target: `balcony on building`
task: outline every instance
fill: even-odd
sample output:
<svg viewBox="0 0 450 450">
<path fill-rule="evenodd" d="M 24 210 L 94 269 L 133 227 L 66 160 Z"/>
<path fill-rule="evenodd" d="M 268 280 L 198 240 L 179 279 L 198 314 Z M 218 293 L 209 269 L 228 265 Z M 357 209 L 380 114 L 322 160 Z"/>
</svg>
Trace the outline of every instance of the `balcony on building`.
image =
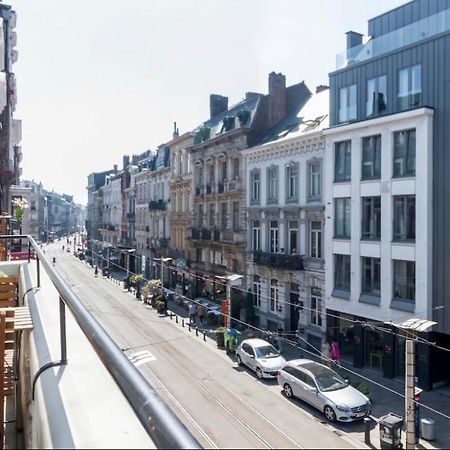
<svg viewBox="0 0 450 450">
<path fill-rule="evenodd" d="M 135 212 L 128 212 L 127 214 L 127 218 L 130 219 L 134 219 L 135 217 Z"/>
<path fill-rule="evenodd" d="M 245 244 L 246 240 L 246 236 L 244 232 L 243 231 L 235 230 L 224 230 L 220 231 L 220 236 L 219 240 L 224 243 L 237 244 Z"/>
<path fill-rule="evenodd" d="M 253 262 L 258 265 L 266 266 L 276 268 L 299 271 L 300 270 L 304 270 L 303 256 L 299 255 L 290 255 L 278 253 L 263 252 L 259 251 L 255 251 L 253 254 Z"/>
<path fill-rule="evenodd" d="M 0 261 L 0 270 L 8 276 L 0 284 L 1 297 L 0 308 L 0 361 L 4 366 L 4 382 L 0 394 L 3 427 L 0 432 L 2 448 L 182 448 L 199 447 L 193 438 L 124 353 L 114 342 L 52 266 L 39 246 L 31 238 L 23 238 L 25 246 L 29 243 L 34 255 L 23 261 Z M 10 242 L 11 237 L 2 236 L 0 242 Z"/>
<path fill-rule="evenodd" d="M 450 30 L 450 8 L 440 12 L 375 38 L 371 38 L 364 44 L 352 46 L 345 51 L 336 56 L 336 70 L 342 69 L 351 65 L 360 63 L 398 49 L 421 41 Z"/>
<path fill-rule="evenodd" d="M 149 203 L 149 210 L 162 210 L 162 211 L 166 210 L 166 203 L 164 200 L 160 199 L 158 200 L 151 200 Z"/>
</svg>

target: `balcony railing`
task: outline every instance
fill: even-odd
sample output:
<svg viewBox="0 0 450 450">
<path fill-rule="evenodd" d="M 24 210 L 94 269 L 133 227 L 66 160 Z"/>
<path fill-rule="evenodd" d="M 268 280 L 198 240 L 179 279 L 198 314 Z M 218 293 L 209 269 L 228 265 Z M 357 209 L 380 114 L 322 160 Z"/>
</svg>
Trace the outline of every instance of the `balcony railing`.
<svg viewBox="0 0 450 450">
<path fill-rule="evenodd" d="M 304 270 L 303 257 L 300 255 L 290 255 L 274 253 L 264 252 L 253 252 L 253 260 L 255 264 L 272 267 L 288 269 L 289 270 Z"/>
<path fill-rule="evenodd" d="M 72 367 L 72 359 L 67 357 L 67 349 L 66 336 L 72 336 L 74 332 L 72 322 L 67 335 L 65 306 L 72 314 L 66 319 L 71 322 L 73 317 L 89 343 L 129 403 L 137 417 L 157 448 L 202 448 L 176 416 L 163 402 L 156 392 L 144 377 L 107 333 L 59 274 L 34 239 L 26 235 L 1 235 L 0 240 L 27 239 L 30 253 L 33 249 L 36 256 L 36 288 L 42 288 L 36 291 L 29 287 L 34 285 L 28 274 L 20 277 L 21 282 L 26 284 L 19 287 L 25 293 L 19 297 L 24 299 L 26 294 L 32 296 L 39 295 L 41 290 L 48 296 L 48 286 L 41 287 L 41 267 L 45 270 L 47 276 L 44 281 L 46 284 L 47 277 L 57 291 L 59 298 L 59 337 L 60 359 L 42 365 L 42 361 L 48 360 L 49 350 L 43 336 L 38 337 L 39 348 L 46 349 L 46 354 L 38 356 L 39 370 L 35 372 L 32 387 L 33 399 L 36 381 L 41 380 L 37 394 L 39 399 L 44 395 L 49 395 L 45 405 L 34 402 L 32 410 L 36 415 L 33 420 L 38 420 L 41 413 L 49 408 L 53 411 L 57 408 L 63 419 L 58 424 L 58 432 L 67 427 L 68 418 L 71 414 L 65 415 L 64 408 L 71 407 L 61 403 L 61 398 L 57 395 L 64 387 L 64 377 L 70 377 L 77 368 L 76 362 Z M 30 308 L 31 315 L 36 321 L 36 325 L 42 331 L 42 315 L 34 310 L 38 307 L 44 308 L 43 302 L 34 303 L 33 309 Z M 56 366 L 68 366 L 68 370 L 61 370 L 50 376 L 46 370 Z M 58 436 L 53 436 L 55 423 L 46 422 L 49 433 L 58 442 Z M 46 436 L 42 435 L 40 443 L 46 443 Z M 75 351 L 75 345 L 71 346 L 70 351 Z M 24 338 L 21 343 L 30 342 Z M 44 371 L 46 375 L 44 383 L 43 378 Z M 39 446 L 39 442 L 34 442 L 35 446 Z M 51 386 L 49 379 L 55 384 Z M 47 304 L 44 311 L 48 311 Z"/>
<path fill-rule="evenodd" d="M 160 200 L 153 200 L 149 202 L 149 210 L 166 210 L 166 203 L 164 200 L 158 199 Z"/>
<path fill-rule="evenodd" d="M 365 44 L 354 47 L 336 56 L 336 71 L 350 65 L 358 63 L 423 40 L 443 32 L 450 30 L 450 8 L 439 13 L 432 15 L 383 35 L 377 38 L 371 39 Z"/>
<path fill-rule="evenodd" d="M 191 229 L 191 238 L 194 240 L 211 240 L 213 233 L 212 231 L 206 228 L 197 228 L 195 227 Z M 216 236 L 215 233 L 214 236 Z"/>
</svg>

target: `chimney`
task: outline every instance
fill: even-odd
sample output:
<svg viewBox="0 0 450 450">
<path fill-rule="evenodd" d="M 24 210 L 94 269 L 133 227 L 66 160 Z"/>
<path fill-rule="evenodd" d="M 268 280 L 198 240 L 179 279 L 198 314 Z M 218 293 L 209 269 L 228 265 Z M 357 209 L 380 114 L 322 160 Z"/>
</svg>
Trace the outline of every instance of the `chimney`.
<svg viewBox="0 0 450 450">
<path fill-rule="evenodd" d="M 269 127 L 279 122 L 286 114 L 286 80 L 285 76 L 281 73 L 277 74 L 273 72 L 269 74 Z"/>
<path fill-rule="evenodd" d="M 117 173 L 118 169 L 118 168 L 117 164 L 114 164 L 113 167 L 114 173 Z"/>
<path fill-rule="evenodd" d="M 130 159 L 129 155 L 124 155 L 123 158 L 123 166 L 124 170 L 127 166 L 129 166 Z"/>
<path fill-rule="evenodd" d="M 211 94 L 210 97 L 210 118 L 211 118 L 223 112 L 228 110 L 228 97 L 226 97 L 219 95 L 215 94 Z"/>
<path fill-rule="evenodd" d="M 254 92 L 247 92 L 245 96 L 245 100 L 247 100 L 257 97 L 261 96 L 262 94 Z"/>
<path fill-rule="evenodd" d="M 349 50 L 354 47 L 361 45 L 362 45 L 362 39 L 363 35 L 359 33 L 352 31 L 350 31 L 346 33 L 347 39 L 347 50 Z"/>
<path fill-rule="evenodd" d="M 320 85 L 316 87 L 316 94 L 317 94 L 324 91 L 329 89 L 329 87 L 325 85 Z"/>
<path fill-rule="evenodd" d="M 178 127 L 177 129 L 176 124 L 176 122 L 174 122 L 174 127 L 172 137 L 174 139 L 178 137 L 179 137 Z"/>
</svg>

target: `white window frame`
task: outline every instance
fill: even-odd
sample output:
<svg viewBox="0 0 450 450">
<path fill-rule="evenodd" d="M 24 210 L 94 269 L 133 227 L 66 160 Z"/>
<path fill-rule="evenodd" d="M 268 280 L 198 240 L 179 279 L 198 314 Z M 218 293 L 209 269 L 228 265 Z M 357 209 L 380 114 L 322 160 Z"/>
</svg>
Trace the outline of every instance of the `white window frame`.
<svg viewBox="0 0 450 450">
<path fill-rule="evenodd" d="M 310 243 L 309 250 L 310 258 L 322 259 L 322 238 L 323 238 L 322 234 L 323 228 L 321 220 L 310 220 Z M 316 224 L 316 223 L 320 224 L 320 229 L 313 228 L 313 223 Z"/>
</svg>

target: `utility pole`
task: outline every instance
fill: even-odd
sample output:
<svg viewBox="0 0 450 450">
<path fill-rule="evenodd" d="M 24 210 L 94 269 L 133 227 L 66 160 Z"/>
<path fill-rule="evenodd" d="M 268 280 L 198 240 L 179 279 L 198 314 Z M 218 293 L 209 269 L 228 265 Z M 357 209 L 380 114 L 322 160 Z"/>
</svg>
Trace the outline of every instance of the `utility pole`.
<svg viewBox="0 0 450 450">
<path fill-rule="evenodd" d="M 415 430 L 415 419 L 414 396 L 415 374 L 415 361 L 414 340 L 410 339 L 406 339 L 406 356 L 405 363 L 406 361 L 405 380 L 405 401 L 406 423 L 406 449 L 411 450 L 415 448 L 416 441 Z"/>
<path fill-rule="evenodd" d="M 431 327 L 438 323 L 430 320 L 413 318 L 401 323 L 397 324 L 390 322 L 384 322 L 387 324 L 403 330 L 407 330 L 409 337 L 406 341 L 405 350 L 405 408 L 406 430 L 406 449 L 410 450 L 414 449 L 419 436 L 416 436 L 415 421 L 415 347 L 416 333 L 426 331 Z"/>
</svg>

